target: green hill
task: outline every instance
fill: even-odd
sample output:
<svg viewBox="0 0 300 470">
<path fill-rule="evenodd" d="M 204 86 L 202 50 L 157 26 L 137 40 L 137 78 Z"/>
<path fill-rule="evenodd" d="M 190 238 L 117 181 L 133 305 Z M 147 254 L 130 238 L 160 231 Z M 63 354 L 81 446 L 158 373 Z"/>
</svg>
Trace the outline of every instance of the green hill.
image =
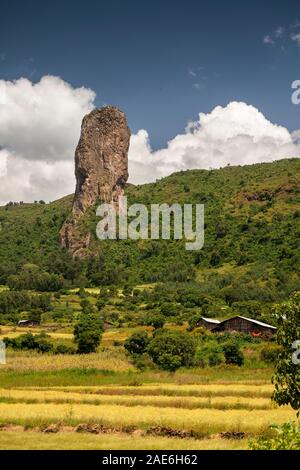
<svg viewBox="0 0 300 470">
<path fill-rule="evenodd" d="M 128 284 L 189 282 L 210 296 L 221 296 L 227 303 L 247 301 L 273 302 L 287 297 L 289 293 L 300 288 L 300 158 L 241 167 L 228 167 L 217 170 L 197 170 L 175 173 L 154 183 L 138 186 L 128 185 L 126 192 L 130 204 L 136 202 L 147 204 L 154 203 L 203 203 L 205 207 L 205 246 L 200 252 L 189 252 L 185 250 L 183 241 L 120 240 L 99 242 L 94 234 L 98 220 L 93 207 L 82 221 L 82 231 L 90 231 L 92 235 L 91 249 L 93 256 L 84 260 L 72 260 L 70 255 L 59 247 L 58 232 L 72 206 L 72 195 L 48 204 L 33 204 L 9 205 L 0 208 L 0 282 L 5 285 L 9 275 L 18 273 L 23 264 L 32 263 L 51 273 L 62 274 L 69 283 L 92 285 Z"/>
</svg>

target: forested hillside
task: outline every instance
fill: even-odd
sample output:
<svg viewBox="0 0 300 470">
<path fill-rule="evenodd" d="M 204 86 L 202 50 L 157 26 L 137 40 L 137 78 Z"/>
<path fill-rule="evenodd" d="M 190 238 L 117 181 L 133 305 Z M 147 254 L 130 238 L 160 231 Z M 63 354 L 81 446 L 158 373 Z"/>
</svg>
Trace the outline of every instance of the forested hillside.
<svg viewBox="0 0 300 470">
<path fill-rule="evenodd" d="M 52 282 L 69 286 L 133 285 L 152 283 L 164 283 L 171 296 L 176 282 L 190 291 L 205 297 L 209 315 L 210 310 L 215 312 L 225 304 L 228 308 L 239 305 L 242 312 L 256 311 L 259 304 L 268 305 L 287 298 L 291 292 L 300 289 L 300 158 L 242 167 L 228 167 L 218 170 L 195 170 L 177 173 L 151 184 L 138 186 L 128 185 L 126 192 L 129 203 L 138 202 L 148 205 L 152 203 L 203 203 L 205 207 L 205 246 L 200 252 L 185 251 L 184 241 L 143 240 L 137 241 L 98 241 L 95 234 L 97 219 L 93 208 L 82 222 L 82 230 L 92 233 L 91 256 L 83 260 L 72 260 L 70 254 L 59 248 L 58 233 L 71 207 L 72 195 L 51 203 L 11 204 L 0 208 L 0 283 L 5 284 L 10 283 L 11 287 L 27 289 L 30 283 L 37 287 Z M 39 266 L 34 275 L 27 263 Z M 49 281 L 45 273 L 59 275 Z M 37 282 L 35 276 L 41 276 Z"/>
</svg>

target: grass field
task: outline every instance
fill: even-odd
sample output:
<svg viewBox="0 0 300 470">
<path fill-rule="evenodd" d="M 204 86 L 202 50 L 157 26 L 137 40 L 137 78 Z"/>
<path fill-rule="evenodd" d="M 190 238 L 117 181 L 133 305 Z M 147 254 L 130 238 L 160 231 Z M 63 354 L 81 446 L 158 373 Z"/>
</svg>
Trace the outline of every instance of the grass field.
<svg viewBox="0 0 300 470">
<path fill-rule="evenodd" d="M 272 386 L 266 382 L 232 382 L 223 383 L 190 384 L 160 383 L 150 383 L 141 385 L 71 386 L 36 386 L 6 387 L 0 389 L 0 449 L 13 449 L 35 448 L 44 449 L 180 449 L 246 449 L 251 438 L 270 434 L 269 426 L 274 423 L 279 424 L 294 418 L 296 414 L 287 407 L 277 409 L 271 401 Z"/>
<path fill-rule="evenodd" d="M 22 351 L 7 349 L 7 364 L 0 366 L 0 449 L 164 449 L 169 450 L 248 449 L 250 439 L 272 435 L 270 425 L 283 423 L 295 419 L 295 412 L 288 407 L 277 408 L 271 400 L 273 388 L 271 383 L 272 367 L 258 360 L 260 343 L 244 349 L 245 363 L 242 367 L 224 364 L 213 367 L 181 368 L 175 373 L 154 369 L 142 371 L 136 369 L 122 346 L 125 339 L 141 327 L 126 326 L 121 328 L 112 328 L 105 331 L 98 352 L 86 355 L 72 354 L 52 355 L 26 350 Z M 71 326 L 67 323 L 59 325 L 47 325 L 43 328 L 26 329 L 9 326 L 1 326 L 0 339 L 6 336 L 13 338 L 28 331 L 37 334 L 45 330 L 53 342 L 72 344 L 73 336 Z M 185 329 L 185 325 L 171 327 Z"/>
<path fill-rule="evenodd" d="M 38 432 L 31 431 L 27 432 L 17 431 L 0 431 L 0 448 L 8 450 L 22 450 L 26 449 L 37 450 L 56 450 L 60 449 L 69 450 L 108 450 L 178 450 L 182 449 L 189 450 L 243 450 L 247 448 L 247 443 L 243 441 L 212 439 L 203 439 L 203 440 L 156 437 L 147 437 L 127 435 L 120 433 L 112 435 L 103 434 L 103 435 L 83 434 L 68 432 L 53 434 L 42 434 Z"/>
</svg>

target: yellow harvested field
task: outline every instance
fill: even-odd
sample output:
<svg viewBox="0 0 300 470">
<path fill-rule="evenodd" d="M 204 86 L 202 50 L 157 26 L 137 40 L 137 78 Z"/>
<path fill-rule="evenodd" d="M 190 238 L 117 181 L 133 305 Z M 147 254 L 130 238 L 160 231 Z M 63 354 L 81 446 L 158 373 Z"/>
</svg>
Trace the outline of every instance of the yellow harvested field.
<svg viewBox="0 0 300 470">
<path fill-rule="evenodd" d="M 73 386 L 47 387 L 47 390 L 55 390 L 75 392 L 114 395 L 151 395 L 201 397 L 217 397 L 215 396 L 226 397 L 230 396 L 232 397 L 265 398 L 270 398 L 274 387 L 270 384 L 255 385 L 240 383 L 221 384 L 217 383 L 193 385 L 184 385 L 164 383 L 162 384 L 152 384 L 136 386 L 117 386 L 113 385 L 103 386 Z M 45 387 L 35 387 L 35 390 L 45 390 Z M 26 389 L 30 389 L 28 386 Z"/>
<path fill-rule="evenodd" d="M 141 330 L 140 326 L 134 328 L 112 329 L 105 331 L 102 337 L 102 341 L 101 343 L 106 346 L 111 345 L 114 341 L 123 342 L 131 335 L 136 332 Z M 151 333 L 152 329 L 151 327 L 143 327 L 143 330 L 148 331 L 148 333 Z"/>
<path fill-rule="evenodd" d="M 243 432 L 254 435 L 262 433 L 268 426 L 275 422 L 280 424 L 295 417 L 295 412 L 289 409 L 282 408 L 274 410 L 235 410 L 197 409 L 192 410 L 168 407 L 142 406 L 129 407 L 118 405 L 112 405 L 64 404 L 48 404 L 0 403 L 0 422 L 7 423 L 30 425 L 41 423 L 59 422 L 70 423 L 93 422 L 108 426 L 121 428 L 131 426 L 143 429 L 153 426 L 162 426 L 180 430 L 193 431 L 203 436 L 221 432 Z"/>
<path fill-rule="evenodd" d="M 32 431 L 20 432 L 16 431 L 0 432 L 0 448 L 8 450 L 103 450 L 173 450 L 183 449 L 188 450 L 243 450 L 247 448 L 247 441 L 226 440 L 218 439 L 204 439 L 202 440 L 159 437 L 120 434 L 104 434 L 98 435 L 71 433 L 44 434 Z"/>
<path fill-rule="evenodd" d="M 14 371 L 20 372 L 25 371 L 53 371 L 57 370 L 78 368 L 79 369 L 91 369 L 114 370 L 123 371 L 134 368 L 130 364 L 125 355 L 121 355 L 113 351 L 100 351 L 102 352 L 85 355 L 53 355 L 50 359 L 48 355 L 30 354 L 26 355 L 24 354 L 20 355 L 16 354 L 12 355 L 8 355 L 6 365 L 1 365 L 1 370 Z"/>
<path fill-rule="evenodd" d="M 168 407 L 193 409 L 202 408 L 230 409 L 234 408 L 245 409 L 274 409 L 275 407 L 269 398 L 245 398 L 236 396 L 217 397 L 213 398 L 209 397 L 192 397 L 145 395 L 147 396 L 127 395 L 111 395 L 107 390 L 107 395 L 94 393 L 84 393 L 56 390 L 39 390 L 29 389 L 31 390 L 15 389 L 11 390 L 5 389 L 0 389 L 0 400 L 11 400 L 28 403 L 36 402 L 41 403 L 71 403 L 78 404 L 82 403 L 87 404 L 89 403 L 98 405 L 109 404 L 132 406 L 145 406 Z"/>
<path fill-rule="evenodd" d="M 59 340 L 74 340 L 73 332 L 58 332 L 36 327 L 35 328 L 9 327 L 1 327 L 0 334 L 0 340 L 5 337 L 12 338 L 16 338 L 21 335 L 27 333 L 31 333 L 34 335 L 39 334 L 44 330 L 51 338 Z M 137 331 L 140 331 L 141 327 L 136 327 L 134 328 L 112 329 L 107 330 L 103 334 L 101 343 L 106 346 L 111 345 L 114 341 L 118 341 L 122 342 L 126 340 L 130 335 Z M 150 327 L 144 327 L 143 329 L 151 332 L 152 328 Z"/>
</svg>

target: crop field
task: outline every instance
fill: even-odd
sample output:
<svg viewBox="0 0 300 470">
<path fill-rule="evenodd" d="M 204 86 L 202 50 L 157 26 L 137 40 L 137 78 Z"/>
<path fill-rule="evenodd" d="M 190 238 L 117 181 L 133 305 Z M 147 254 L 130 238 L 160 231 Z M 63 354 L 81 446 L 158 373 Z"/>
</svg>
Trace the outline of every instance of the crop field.
<svg viewBox="0 0 300 470">
<path fill-rule="evenodd" d="M 294 412 L 287 407 L 277 409 L 271 401 L 272 386 L 267 383 L 248 383 L 225 383 L 195 384 L 154 383 L 135 386 L 129 385 L 85 386 L 6 387 L 0 389 L 0 448 L 5 449 L 40 448 L 77 449 L 81 448 L 140 449 L 247 449 L 249 439 L 270 434 L 269 426 L 274 423 L 280 424 L 294 418 Z"/>
<path fill-rule="evenodd" d="M 67 369 L 92 369 L 113 370 L 124 371 L 129 369 L 130 365 L 127 358 L 123 355 L 113 350 L 102 351 L 102 352 L 85 355 L 60 355 L 52 356 L 50 361 L 48 356 L 31 353 L 23 354 L 18 354 L 18 352 L 14 352 L 7 360 L 7 364 L 0 369 L 2 370 L 19 372 L 34 371 L 51 371 Z"/>
</svg>

